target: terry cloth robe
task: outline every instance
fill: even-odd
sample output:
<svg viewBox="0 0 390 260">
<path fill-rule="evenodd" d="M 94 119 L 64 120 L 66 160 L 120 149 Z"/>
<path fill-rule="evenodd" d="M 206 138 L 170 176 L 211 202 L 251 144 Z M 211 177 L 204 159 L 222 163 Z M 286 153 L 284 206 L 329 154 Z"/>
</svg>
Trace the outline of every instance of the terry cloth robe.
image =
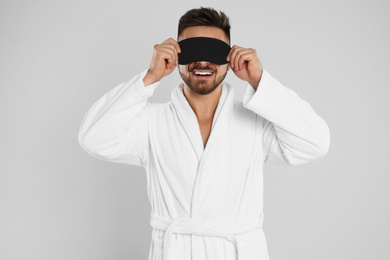
<svg viewBox="0 0 390 260">
<path fill-rule="evenodd" d="M 300 165 L 308 163 L 323 157 L 328 152 L 330 141 L 330 133 L 326 122 L 314 112 L 311 106 L 293 91 L 283 85 L 264 70 L 257 91 L 249 83 L 242 101 L 235 100 L 233 88 L 228 83 L 223 83 L 221 95 L 214 116 L 210 135 L 207 143 L 204 147 L 197 118 L 183 93 L 183 82 L 171 91 L 172 100 L 166 103 L 154 103 L 148 102 L 160 82 L 145 86 L 143 80 L 148 70 L 144 70 L 129 81 L 121 84 L 109 91 L 93 104 L 84 117 L 78 136 L 80 145 L 92 156 L 107 161 L 145 167 L 146 172 L 148 197 L 151 204 L 150 224 L 153 228 L 148 260 L 269 260 L 266 238 L 262 228 L 264 218 L 263 203 L 263 167 L 265 163 Z"/>
</svg>

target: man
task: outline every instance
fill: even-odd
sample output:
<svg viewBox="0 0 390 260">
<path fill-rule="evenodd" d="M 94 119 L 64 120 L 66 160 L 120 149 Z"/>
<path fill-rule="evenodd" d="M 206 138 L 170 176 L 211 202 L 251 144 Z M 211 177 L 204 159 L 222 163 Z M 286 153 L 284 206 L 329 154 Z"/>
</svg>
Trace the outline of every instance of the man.
<svg viewBox="0 0 390 260">
<path fill-rule="evenodd" d="M 155 45 L 150 67 L 126 82 L 119 85 L 100 98 L 89 110 L 85 116 L 79 134 L 79 142 L 86 151 L 97 158 L 113 162 L 142 166 L 146 169 L 148 194 L 151 205 L 152 242 L 149 253 L 149 260 L 188 259 L 196 260 L 213 259 L 264 260 L 269 258 L 265 236 L 263 230 L 263 164 L 268 163 L 299 165 L 319 159 L 328 153 L 330 138 L 329 128 L 324 120 L 315 113 L 311 106 L 293 91 L 283 85 L 262 68 L 256 50 L 235 45 L 230 48 L 230 24 L 226 15 L 211 8 L 198 8 L 189 11 L 180 18 L 177 42 L 172 37 L 160 44 Z M 152 96 L 161 79 L 174 71 L 177 66 L 184 82 L 172 90 L 172 101 L 162 104 L 148 102 L 148 97 Z M 243 101 L 235 101 L 233 88 L 223 81 L 230 68 L 237 77 L 248 83 Z M 227 58 L 219 64 L 210 61 L 221 61 L 221 55 Z M 203 58 L 195 56 L 202 51 Z M 184 48 L 186 42 L 193 46 Z M 223 54 L 222 49 L 229 51 Z"/>
</svg>

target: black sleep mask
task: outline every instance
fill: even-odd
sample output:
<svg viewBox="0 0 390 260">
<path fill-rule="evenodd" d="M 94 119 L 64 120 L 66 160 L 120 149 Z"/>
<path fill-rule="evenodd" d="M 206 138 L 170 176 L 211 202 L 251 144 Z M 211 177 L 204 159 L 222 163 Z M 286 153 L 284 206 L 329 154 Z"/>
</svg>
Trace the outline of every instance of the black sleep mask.
<svg viewBox="0 0 390 260">
<path fill-rule="evenodd" d="M 178 42 L 182 52 L 177 54 L 179 59 L 178 63 L 182 65 L 190 64 L 190 63 L 202 61 L 208 61 L 220 65 L 227 64 L 226 58 L 229 53 L 231 48 L 230 45 L 223 41 L 218 39 L 206 37 L 195 37 L 191 38 L 188 38 Z"/>
</svg>

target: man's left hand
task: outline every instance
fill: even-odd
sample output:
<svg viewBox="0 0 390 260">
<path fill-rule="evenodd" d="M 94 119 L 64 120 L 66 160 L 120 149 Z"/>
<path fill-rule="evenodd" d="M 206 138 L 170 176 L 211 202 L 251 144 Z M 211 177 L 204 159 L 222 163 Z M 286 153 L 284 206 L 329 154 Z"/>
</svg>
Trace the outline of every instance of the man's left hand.
<svg viewBox="0 0 390 260">
<path fill-rule="evenodd" d="M 231 49 L 227 57 L 227 61 L 229 61 L 229 65 L 235 74 L 236 76 L 252 85 L 256 90 L 259 85 L 263 70 L 261 63 L 258 57 L 255 49 L 248 48 L 244 48 L 236 45 L 234 45 Z"/>
</svg>

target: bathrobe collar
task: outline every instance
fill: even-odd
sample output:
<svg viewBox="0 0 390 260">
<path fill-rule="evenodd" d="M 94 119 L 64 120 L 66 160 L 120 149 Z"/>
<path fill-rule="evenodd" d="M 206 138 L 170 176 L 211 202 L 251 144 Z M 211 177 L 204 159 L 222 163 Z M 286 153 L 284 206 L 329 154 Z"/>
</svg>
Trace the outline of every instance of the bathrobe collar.
<svg viewBox="0 0 390 260">
<path fill-rule="evenodd" d="M 207 157 L 208 151 L 215 150 L 214 147 L 217 138 L 221 135 L 220 131 L 225 131 L 228 123 L 228 117 L 232 112 L 234 104 L 234 90 L 229 84 L 222 82 L 222 92 L 213 119 L 210 135 L 205 148 L 204 147 L 199 125 L 196 115 L 184 95 L 184 83 L 179 84 L 172 92 L 171 95 L 173 104 L 180 122 L 186 133 L 191 143 L 200 163 L 202 162 L 202 158 Z"/>
</svg>

